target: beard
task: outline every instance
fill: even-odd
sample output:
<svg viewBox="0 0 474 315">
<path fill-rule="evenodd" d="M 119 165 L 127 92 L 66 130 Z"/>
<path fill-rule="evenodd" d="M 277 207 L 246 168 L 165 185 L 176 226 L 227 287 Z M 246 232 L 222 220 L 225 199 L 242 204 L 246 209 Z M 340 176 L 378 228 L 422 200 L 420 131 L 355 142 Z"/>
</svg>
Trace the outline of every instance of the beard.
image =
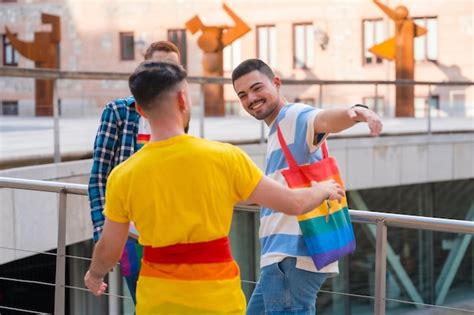
<svg viewBox="0 0 474 315">
<path fill-rule="evenodd" d="M 263 120 L 272 115 L 276 109 L 278 107 L 276 106 L 271 106 L 266 109 L 265 110 L 258 113 L 251 113 L 252 116 L 258 120 Z"/>
</svg>

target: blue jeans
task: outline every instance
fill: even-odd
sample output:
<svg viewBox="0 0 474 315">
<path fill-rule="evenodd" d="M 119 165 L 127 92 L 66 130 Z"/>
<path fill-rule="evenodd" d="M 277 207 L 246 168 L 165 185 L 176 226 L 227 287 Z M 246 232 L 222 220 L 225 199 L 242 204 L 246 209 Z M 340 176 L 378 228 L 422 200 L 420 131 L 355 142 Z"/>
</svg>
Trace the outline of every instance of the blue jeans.
<svg viewBox="0 0 474 315">
<path fill-rule="evenodd" d="M 328 274 L 311 272 L 296 268 L 296 258 L 292 257 L 287 257 L 282 261 L 262 268 L 259 282 L 257 284 L 248 304 L 247 315 L 287 315 L 311 315 L 316 314 L 316 301 L 317 295 Z"/>
</svg>

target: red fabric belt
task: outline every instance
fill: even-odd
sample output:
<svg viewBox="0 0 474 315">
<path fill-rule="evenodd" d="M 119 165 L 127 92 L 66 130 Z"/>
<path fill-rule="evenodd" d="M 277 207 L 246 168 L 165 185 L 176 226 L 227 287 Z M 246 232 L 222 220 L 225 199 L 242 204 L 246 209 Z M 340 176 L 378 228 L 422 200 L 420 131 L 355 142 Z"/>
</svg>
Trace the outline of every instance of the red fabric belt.
<svg viewBox="0 0 474 315">
<path fill-rule="evenodd" d="M 143 253 L 143 260 L 152 263 L 175 264 L 188 264 L 211 263 L 229 262 L 233 260 L 228 237 L 222 238 L 207 242 L 183 244 L 178 244 L 162 247 L 158 247 L 144 246 Z"/>
</svg>

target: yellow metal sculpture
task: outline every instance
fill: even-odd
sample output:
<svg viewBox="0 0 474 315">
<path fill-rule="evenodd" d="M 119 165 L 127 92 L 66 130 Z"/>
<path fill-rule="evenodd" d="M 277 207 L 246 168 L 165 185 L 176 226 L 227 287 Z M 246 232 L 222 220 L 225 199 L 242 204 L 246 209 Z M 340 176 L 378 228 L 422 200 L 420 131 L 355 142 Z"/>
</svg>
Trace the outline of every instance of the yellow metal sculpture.
<svg viewBox="0 0 474 315">
<path fill-rule="evenodd" d="M 426 34 L 427 30 L 425 28 L 415 24 L 409 17 L 409 10 L 404 6 L 397 6 L 394 10 L 388 7 L 376 0 L 373 2 L 391 19 L 395 22 L 395 36 L 385 41 L 370 48 L 369 51 L 375 54 L 376 56 L 390 60 L 395 60 L 396 76 L 396 80 L 414 80 L 414 38 Z M 397 117 L 414 117 L 414 86 L 399 86 L 396 87 L 396 108 L 395 113 Z"/>
<path fill-rule="evenodd" d="M 40 68 L 59 68 L 59 45 L 61 36 L 60 29 L 60 17 L 53 15 L 42 13 L 41 18 L 43 24 L 52 24 L 52 32 L 35 32 L 33 42 L 26 42 L 19 40 L 6 26 L 6 33 L 14 49 L 18 51 L 23 56 L 35 62 L 35 67 Z M 53 112 L 53 94 L 54 80 L 43 80 L 37 79 L 35 82 L 35 114 L 38 116 L 52 116 Z"/>
<path fill-rule="evenodd" d="M 223 76 L 223 48 L 227 46 L 250 31 L 250 27 L 241 19 L 224 3 L 223 8 L 227 14 L 231 17 L 235 24 L 233 27 L 224 25 L 220 26 L 208 26 L 204 25 L 199 17 L 195 16 L 186 23 L 186 28 L 193 34 L 201 30 L 201 35 L 198 40 L 198 45 L 204 51 L 203 60 L 203 70 L 205 76 Z M 205 116 L 222 116 L 225 114 L 224 101 L 224 93 L 223 86 L 218 84 L 205 84 L 204 90 Z"/>
</svg>

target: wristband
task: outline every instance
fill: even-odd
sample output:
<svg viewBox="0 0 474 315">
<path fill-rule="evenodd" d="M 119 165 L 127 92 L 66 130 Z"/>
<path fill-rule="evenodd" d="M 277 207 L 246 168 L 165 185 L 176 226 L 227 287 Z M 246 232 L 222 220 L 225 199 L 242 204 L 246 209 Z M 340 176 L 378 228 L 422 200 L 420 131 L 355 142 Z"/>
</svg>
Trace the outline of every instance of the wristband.
<svg viewBox="0 0 474 315">
<path fill-rule="evenodd" d="M 369 109 L 369 107 L 365 105 L 360 104 L 356 104 L 352 106 L 351 107 L 351 108 L 360 107 L 367 109 Z"/>
</svg>

